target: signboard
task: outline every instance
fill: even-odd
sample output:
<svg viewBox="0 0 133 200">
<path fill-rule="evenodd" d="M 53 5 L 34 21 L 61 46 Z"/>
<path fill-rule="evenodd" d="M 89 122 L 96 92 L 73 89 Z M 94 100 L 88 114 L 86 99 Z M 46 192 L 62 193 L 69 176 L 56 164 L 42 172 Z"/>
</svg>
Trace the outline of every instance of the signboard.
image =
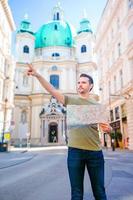
<svg viewBox="0 0 133 200">
<path fill-rule="evenodd" d="M 10 132 L 6 132 L 8 133 L 4 133 L 4 140 L 9 141 L 11 139 L 11 135 Z"/>
<path fill-rule="evenodd" d="M 67 108 L 67 124 L 69 129 L 72 126 L 86 125 L 100 123 L 107 123 L 109 119 L 107 109 L 106 111 L 105 106 L 99 104 L 97 105 L 68 105 Z"/>
</svg>

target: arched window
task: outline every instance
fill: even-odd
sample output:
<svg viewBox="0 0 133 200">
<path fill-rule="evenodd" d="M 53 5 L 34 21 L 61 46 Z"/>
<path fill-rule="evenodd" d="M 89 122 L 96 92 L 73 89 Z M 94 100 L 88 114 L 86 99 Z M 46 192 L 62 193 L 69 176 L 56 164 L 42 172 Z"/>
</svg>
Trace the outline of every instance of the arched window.
<svg viewBox="0 0 133 200">
<path fill-rule="evenodd" d="M 29 53 L 29 48 L 26 44 L 23 48 L 23 53 Z"/>
<path fill-rule="evenodd" d="M 59 89 L 59 75 L 50 75 L 50 83 L 57 89 Z"/>
<path fill-rule="evenodd" d="M 87 51 L 86 45 L 82 45 L 81 49 L 81 53 L 83 53 Z"/>
<path fill-rule="evenodd" d="M 57 20 L 61 19 L 60 18 L 59 12 L 57 12 Z"/>
<path fill-rule="evenodd" d="M 55 23 L 54 29 L 57 30 L 57 25 Z"/>
<path fill-rule="evenodd" d="M 52 66 L 51 70 L 53 71 L 57 71 L 57 66 L 53 65 L 55 66 Z"/>
<path fill-rule="evenodd" d="M 61 55 L 58 53 L 54 53 L 53 52 L 52 57 L 59 57 Z"/>
</svg>

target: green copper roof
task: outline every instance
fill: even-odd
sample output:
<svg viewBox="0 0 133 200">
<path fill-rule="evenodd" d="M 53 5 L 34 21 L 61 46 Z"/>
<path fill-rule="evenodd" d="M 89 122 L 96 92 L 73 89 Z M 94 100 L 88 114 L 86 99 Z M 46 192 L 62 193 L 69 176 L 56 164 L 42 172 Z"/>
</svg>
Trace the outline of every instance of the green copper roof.
<svg viewBox="0 0 133 200">
<path fill-rule="evenodd" d="M 60 20 L 55 20 L 43 25 L 35 34 L 36 39 L 35 42 L 35 48 L 40 48 L 44 47 L 57 46 L 72 47 L 74 43 L 73 41 L 72 32 L 70 26 L 67 22 Z"/>
<path fill-rule="evenodd" d="M 21 21 L 20 28 L 18 31 L 18 33 L 21 32 L 28 32 L 32 34 L 33 34 L 32 30 L 31 29 L 31 24 L 27 19 L 23 19 L 25 20 Z"/>
<path fill-rule="evenodd" d="M 83 32 L 91 32 L 92 34 L 92 32 L 89 20 L 87 18 L 83 18 L 80 22 L 80 28 L 78 32 L 77 33 L 79 34 Z"/>
</svg>

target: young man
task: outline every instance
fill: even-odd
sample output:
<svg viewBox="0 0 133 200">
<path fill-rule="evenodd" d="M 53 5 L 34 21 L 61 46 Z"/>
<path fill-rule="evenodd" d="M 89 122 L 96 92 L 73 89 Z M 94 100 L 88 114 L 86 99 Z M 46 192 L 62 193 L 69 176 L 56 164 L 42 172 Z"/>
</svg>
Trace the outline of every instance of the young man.
<svg viewBox="0 0 133 200">
<path fill-rule="evenodd" d="M 83 200 L 83 194 L 84 190 L 83 186 L 84 178 L 85 167 L 87 167 L 88 172 L 90 179 L 94 197 L 95 197 L 95 200 L 107 200 L 104 185 L 104 161 L 103 154 L 101 148 L 99 136 L 98 132 L 97 123 L 92 125 L 84 126 L 76 129 L 72 129 L 69 133 L 68 142 L 68 160 L 67 158 L 68 169 L 71 186 L 71 200 Z M 77 86 L 78 96 L 77 98 L 70 96 L 66 96 L 62 94 L 49 83 L 35 70 L 31 64 L 29 64 L 29 70 L 27 71 L 27 75 L 31 75 L 36 77 L 44 88 L 61 103 L 66 106 L 67 105 L 87 105 L 94 104 L 92 105 L 98 104 L 94 100 L 90 99 L 90 92 L 93 87 L 93 80 L 91 76 L 85 74 L 81 74 Z M 99 125 L 103 132 L 109 132 L 111 127 L 107 124 L 101 124 Z"/>
</svg>

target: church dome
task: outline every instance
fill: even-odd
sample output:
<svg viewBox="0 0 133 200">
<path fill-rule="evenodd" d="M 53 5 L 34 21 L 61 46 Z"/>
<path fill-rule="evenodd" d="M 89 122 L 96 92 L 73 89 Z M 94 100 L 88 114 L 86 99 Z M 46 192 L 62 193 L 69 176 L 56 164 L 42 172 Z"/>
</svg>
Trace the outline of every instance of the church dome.
<svg viewBox="0 0 133 200">
<path fill-rule="evenodd" d="M 57 46 L 72 47 L 73 45 L 73 40 L 72 31 L 70 25 L 66 22 L 62 20 L 54 20 L 48 23 L 43 25 L 35 34 L 35 48 L 40 48 L 44 47 Z"/>
</svg>

